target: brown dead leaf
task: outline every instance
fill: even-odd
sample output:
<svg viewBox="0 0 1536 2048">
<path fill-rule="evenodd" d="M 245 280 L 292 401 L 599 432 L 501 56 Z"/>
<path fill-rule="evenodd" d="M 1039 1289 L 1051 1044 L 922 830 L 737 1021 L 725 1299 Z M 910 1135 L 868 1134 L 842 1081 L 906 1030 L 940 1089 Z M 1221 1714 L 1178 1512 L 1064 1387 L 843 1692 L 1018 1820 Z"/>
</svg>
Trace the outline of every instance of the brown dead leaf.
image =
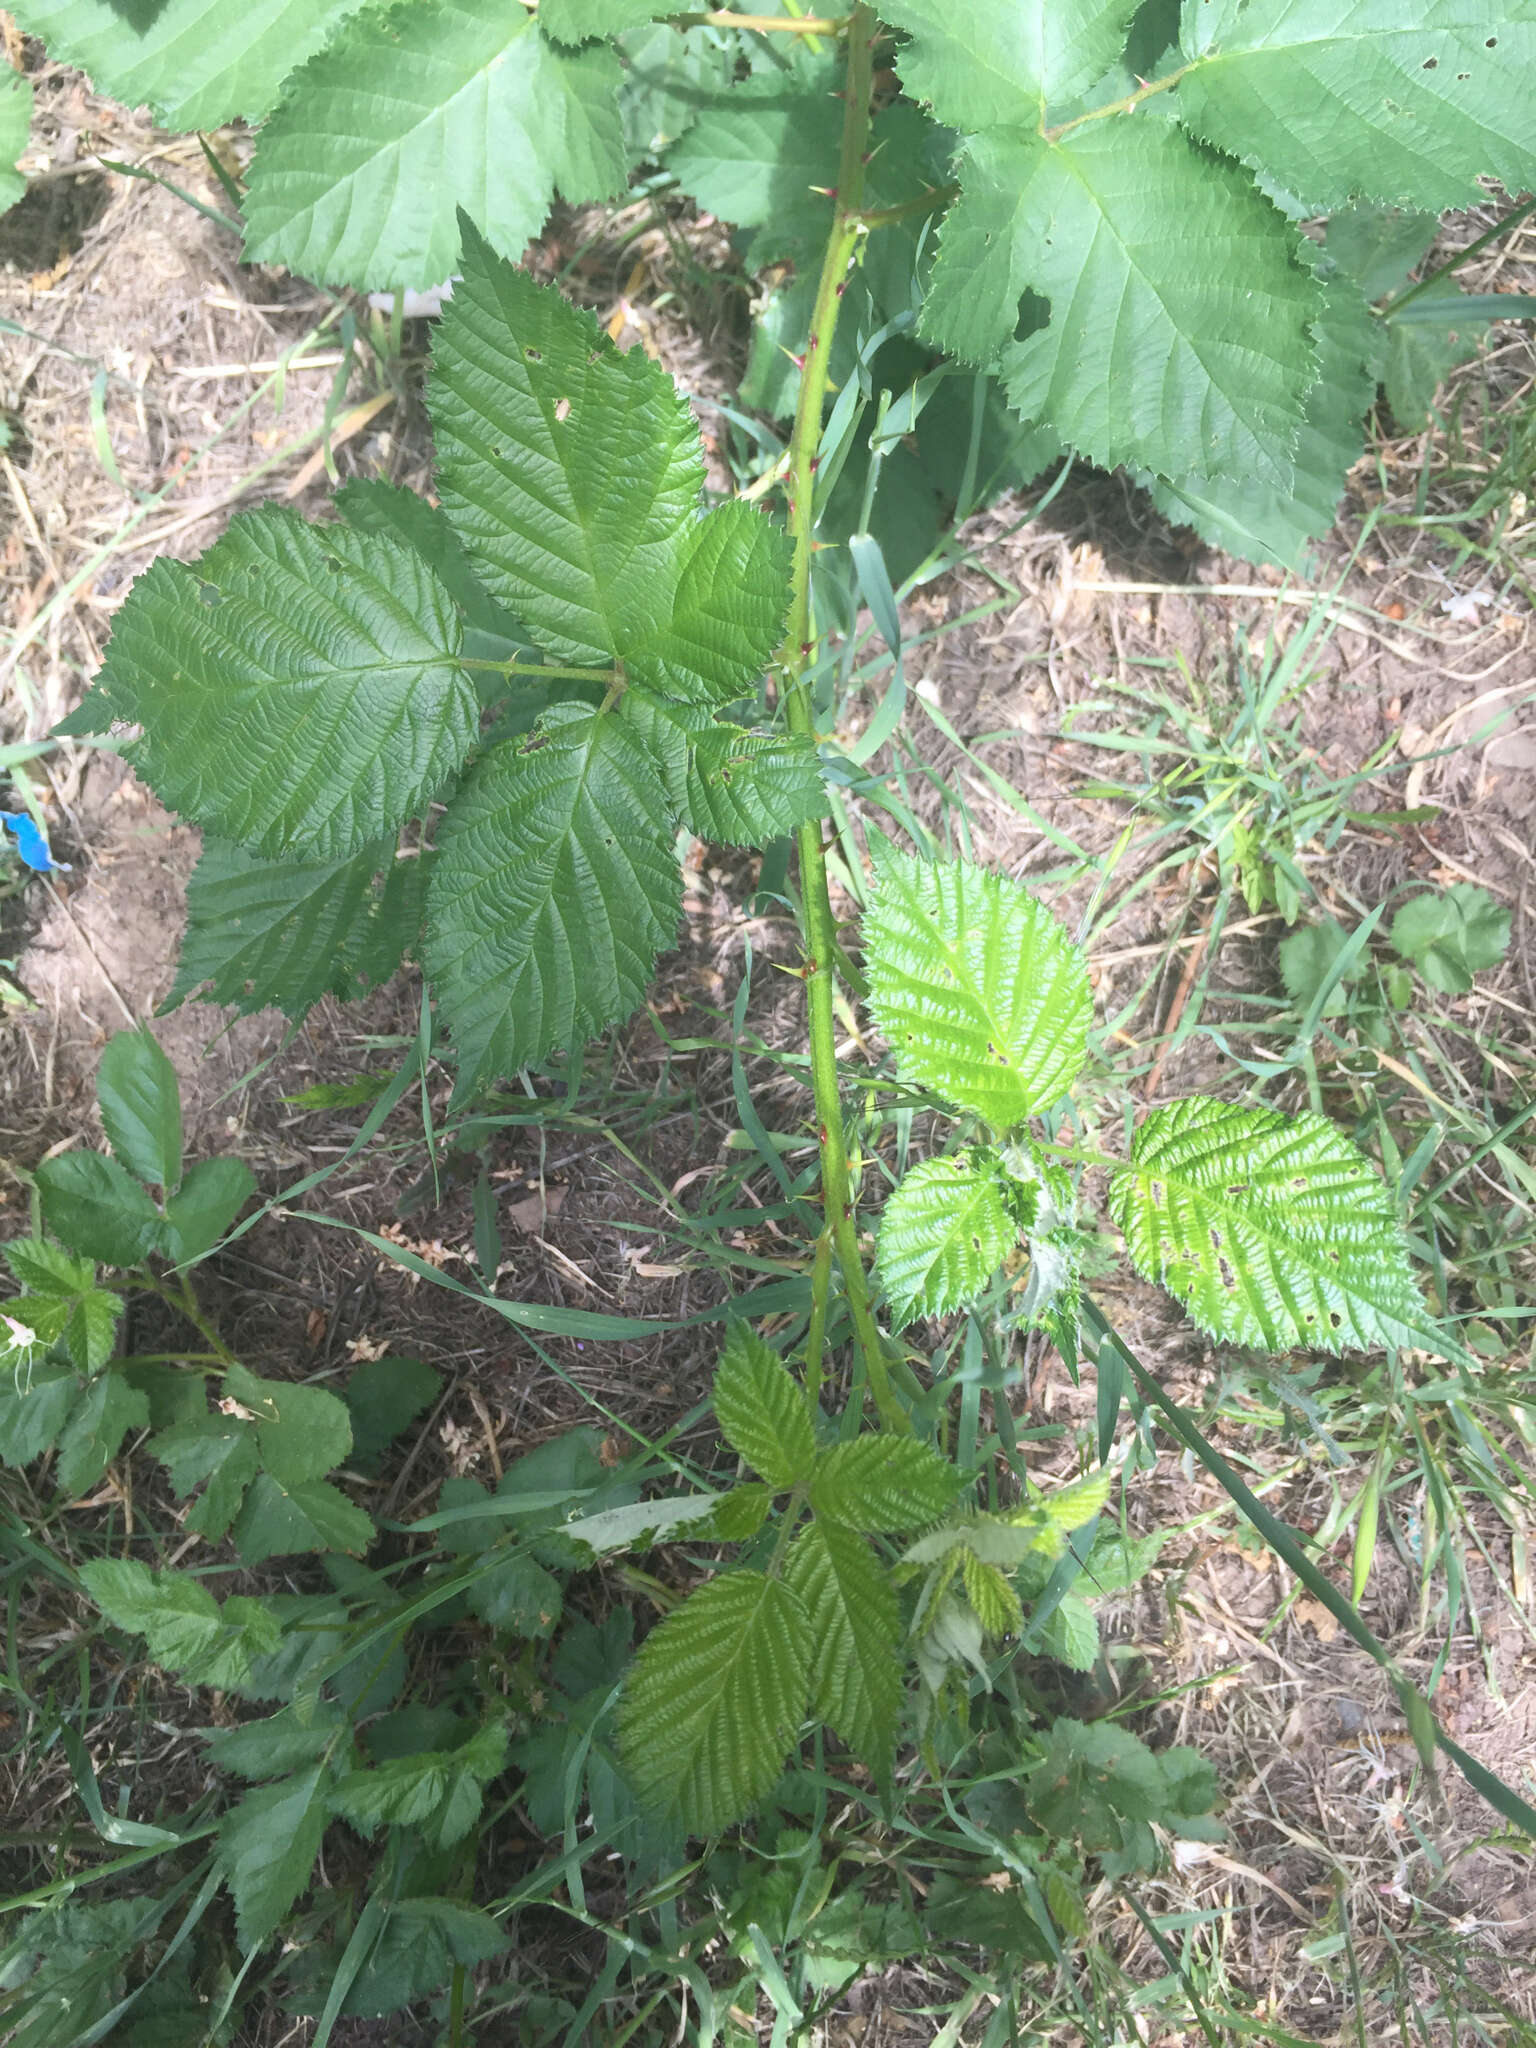
<svg viewBox="0 0 1536 2048">
<path fill-rule="evenodd" d="M 1320 1642 L 1326 1644 L 1336 1639 L 1340 1632 L 1340 1625 L 1330 1610 L 1319 1601 L 1309 1596 L 1300 1596 L 1292 1609 L 1293 1619 L 1300 1625 L 1312 1628 Z"/>
<path fill-rule="evenodd" d="M 307 1314 L 305 1328 L 306 1344 L 312 1349 L 317 1349 L 324 1343 L 328 1330 L 328 1313 L 317 1307 L 311 1309 Z"/>
</svg>

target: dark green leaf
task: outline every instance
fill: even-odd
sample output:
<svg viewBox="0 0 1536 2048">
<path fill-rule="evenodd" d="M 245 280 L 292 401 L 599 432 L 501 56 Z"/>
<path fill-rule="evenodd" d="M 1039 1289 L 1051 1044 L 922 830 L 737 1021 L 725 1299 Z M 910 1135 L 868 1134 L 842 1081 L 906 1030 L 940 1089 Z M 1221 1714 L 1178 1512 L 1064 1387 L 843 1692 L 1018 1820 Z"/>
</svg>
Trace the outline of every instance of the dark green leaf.
<svg viewBox="0 0 1536 2048">
<path fill-rule="evenodd" d="M 127 1431 L 148 1425 L 149 1411 L 147 1396 L 129 1385 L 119 1373 L 103 1371 L 90 1381 L 78 1406 L 74 1410 L 58 1443 L 56 1478 L 61 1494 L 71 1498 L 85 1494 L 99 1480 L 109 1461 L 116 1456 Z"/>
<path fill-rule="evenodd" d="M 323 1766 L 317 1765 L 251 1793 L 223 1819 L 219 1840 L 219 1862 L 234 1898 L 240 1942 L 247 1949 L 257 1948 L 274 1933 L 309 1881 L 322 1840 L 327 1816 Z"/>
<path fill-rule="evenodd" d="M 227 1157 L 202 1160 L 190 1170 L 178 1192 L 166 1203 L 162 1246 L 166 1257 L 178 1266 L 192 1265 L 209 1254 L 230 1227 L 244 1205 L 256 1191 L 255 1176 L 243 1161 Z"/>
<path fill-rule="evenodd" d="M 46 1226 L 74 1250 L 105 1265 L 126 1268 L 140 1264 L 155 1246 L 161 1234 L 160 1214 L 145 1188 L 117 1161 L 99 1153 L 74 1151 L 43 1161 L 35 1171 Z"/>
<path fill-rule="evenodd" d="M 439 1373 L 419 1359 L 388 1356 L 358 1365 L 343 1390 L 352 1425 L 352 1467 L 368 1476 L 378 1471 L 384 1449 L 438 1398 L 442 1384 Z"/>
<path fill-rule="evenodd" d="M 104 1050 L 97 1075 L 97 1094 L 106 1134 L 116 1159 L 141 1181 L 171 1193 L 182 1179 L 182 1122 L 179 1086 L 174 1067 L 150 1032 L 146 1029 L 115 1034 Z"/>
<path fill-rule="evenodd" d="M 323 1478 L 286 1488 L 264 1471 L 252 1481 L 232 1532 L 232 1541 L 246 1565 L 255 1565 L 271 1557 L 303 1552 L 335 1550 L 361 1555 L 375 1536 L 370 1518 Z"/>
</svg>

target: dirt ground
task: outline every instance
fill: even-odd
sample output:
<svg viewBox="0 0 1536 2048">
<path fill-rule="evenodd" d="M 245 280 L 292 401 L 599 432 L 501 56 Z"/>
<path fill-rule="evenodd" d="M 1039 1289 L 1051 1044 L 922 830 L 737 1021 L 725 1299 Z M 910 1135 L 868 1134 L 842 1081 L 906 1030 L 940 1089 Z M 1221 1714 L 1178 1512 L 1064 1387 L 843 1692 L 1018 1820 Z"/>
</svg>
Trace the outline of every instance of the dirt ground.
<svg viewBox="0 0 1536 2048">
<path fill-rule="evenodd" d="M 0 568 L 9 645 L 0 663 L 0 743 L 41 738 L 80 698 L 132 577 L 160 552 L 195 556 L 239 507 L 271 496 L 317 513 L 329 492 L 321 437 L 337 470 L 426 486 L 430 462 L 412 365 L 340 359 L 341 305 L 297 280 L 240 266 L 231 233 L 161 185 L 99 169 L 98 157 L 141 162 L 215 211 L 224 203 L 193 142 L 165 144 L 66 72 L 40 78 L 32 196 L 0 233 L 0 408 L 12 432 L 0 462 Z M 1120 1669 L 1161 1694 L 1158 1736 L 1195 1743 L 1221 1767 L 1232 1839 L 1220 1850 L 1192 1844 L 1162 1884 L 1171 1905 L 1220 1909 L 1250 2009 L 1321 2042 L 1341 2038 L 1340 1974 L 1310 1952 L 1344 1905 L 1367 1964 L 1427 1925 L 1515 2008 L 1535 2018 L 1536 1880 L 1460 1781 L 1425 1786 L 1387 1682 L 1226 1516 L 1172 1542 L 1158 1571 L 1106 1614 Z M 27 769 L 69 871 L 0 901 L 0 1236 L 25 1224 L 22 1168 L 94 1131 L 93 1071 L 112 1030 L 151 1017 L 183 1080 L 191 1147 L 239 1152 L 272 1198 L 346 1152 L 361 1113 L 305 1108 L 292 1097 L 391 1064 L 417 1032 L 421 989 L 410 974 L 356 1007 L 323 1006 L 295 1033 L 273 1012 L 242 1018 L 197 1004 L 157 1017 L 171 984 L 196 833 L 170 820 L 109 751 L 67 745 Z M 1318 874 L 1342 909 L 1406 880 L 1477 880 L 1509 907 L 1515 932 L 1507 961 L 1456 1008 L 1460 1028 L 1519 1049 L 1510 1089 L 1528 1091 L 1536 1033 L 1536 636 L 1528 590 L 1449 548 L 1442 528 L 1367 522 L 1412 501 L 1423 446 L 1385 440 L 1362 469 L 1329 553 L 1330 628 L 1318 643 L 1301 744 L 1318 773 L 1343 774 L 1384 753 L 1361 809 L 1438 805 L 1434 819 L 1392 832 L 1352 831 Z M 1082 792 L 1111 765 L 1084 738 L 1107 687 L 1143 688 L 1150 658 L 1208 677 L 1227 667 L 1236 635 L 1302 631 L 1312 595 L 1196 546 L 1117 481 L 1076 476 L 1036 524 L 1011 500 L 973 522 L 965 537 L 979 558 L 914 595 L 913 631 L 932 632 L 1008 590 L 1007 603 L 908 654 L 913 745 L 971 798 L 976 857 L 1026 879 L 1059 865 L 1058 849 L 988 778 L 989 769 L 1056 830 L 1107 855 L 1128 815 L 1123 802 Z M 503 1133 L 492 1156 L 506 1246 L 504 1297 L 674 1317 L 718 1298 L 722 1287 L 677 1226 L 690 1177 L 718 1172 L 736 1131 L 728 1015 L 750 940 L 757 962 L 789 955 L 786 926 L 747 914 L 751 872 L 701 847 L 689 875 L 687 931 L 653 998 L 659 1024 L 720 1049 L 677 1054 L 644 1016 L 601 1054 L 620 1109 L 610 1130 Z M 425 1504 L 446 1469 L 485 1475 L 598 1401 L 631 1427 L 663 1428 L 704 1390 L 711 1359 L 705 1343 L 548 1348 L 562 1379 L 496 1314 L 421 1283 L 342 1230 L 269 1217 L 216 1267 L 213 1305 L 228 1339 L 258 1370 L 327 1375 L 383 1344 L 441 1366 L 449 1389 L 410 1485 Z M 1523 1535 L 1491 1517 L 1435 1696 L 1456 1739 L 1512 1782 L 1536 1789 L 1536 1692 Z M 580 251 L 592 223 L 562 220 L 533 259 L 551 272 L 576 257 L 575 285 L 625 343 L 653 348 L 694 389 L 726 388 L 739 333 L 728 292 L 688 320 L 664 296 L 665 237 Z M 451 1273 L 473 1266 L 469 1197 L 445 1165 L 442 1201 L 422 1189 L 422 1112 L 403 1104 L 376 1146 L 313 1198 L 340 1220 L 407 1242 Z M 1105 1014 L 1126 1003 L 1199 893 L 1200 878 L 1176 869 L 1095 939 L 1095 988 Z M 1102 1289 L 1120 1327 L 1174 1393 L 1200 1410 L 1224 1369 L 1160 1298 L 1120 1275 Z M 1383 1549 L 1364 1610 L 1411 1675 L 1426 1679 L 1443 1646 L 1408 1556 Z M 1332 1476 L 1299 1437 L 1259 1445 L 1277 1509 L 1304 1530 L 1326 1516 Z M 1169 1453 L 1135 1496 L 1140 1525 L 1184 1526 L 1221 1504 L 1212 1485 Z M 1274 919 L 1252 918 L 1223 947 L 1212 993 L 1276 990 Z M 1132 1056 L 1178 1020 L 1190 979 L 1166 972 L 1122 1030 Z M 1502 404 L 1530 388 L 1530 337 L 1508 328 L 1475 373 Z M 1039 1362 L 1027 1389 L 1035 1421 L 1088 1418 L 1094 1395 Z M 1206 1042 L 1194 1037 L 1141 1073 L 1136 1102 L 1199 1085 Z M 792 1132 L 805 1114 L 779 1069 L 762 1064 L 767 1122 Z M 750 1013 L 770 1044 L 793 1029 L 771 990 Z M 1507 275 L 1536 289 L 1536 233 L 1526 226 Z M 768 1224 L 743 1249 L 771 1263 L 799 1252 Z M 1523 502 L 1502 537 L 1503 560 L 1531 560 Z M 1133 1968 L 1144 1936 L 1106 1904 L 1112 1934 Z M 307 336 L 306 360 L 279 378 L 272 365 Z M 1216 1441 L 1241 1451 L 1245 1434 L 1228 1419 Z M 1067 916 L 1087 907 L 1085 884 L 1060 900 Z M 920 714 L 940 711 L 969 754 Z M 1347 1546 L 1328 1561 L 1347 1584 Z"/>
</svg>

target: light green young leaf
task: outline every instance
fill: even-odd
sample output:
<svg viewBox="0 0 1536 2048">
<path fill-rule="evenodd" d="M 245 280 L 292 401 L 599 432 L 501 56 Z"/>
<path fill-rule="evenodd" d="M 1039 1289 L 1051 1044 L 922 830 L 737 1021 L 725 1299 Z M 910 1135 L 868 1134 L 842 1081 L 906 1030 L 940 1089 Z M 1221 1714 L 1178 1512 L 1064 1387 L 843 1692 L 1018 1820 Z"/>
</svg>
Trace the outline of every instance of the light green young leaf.
<svg viewBox="0 0 1536 2048">
<path fill-rule="evenodd" d="M 153 1572 L 135 1560 L 96 1560 L 81 1567 L 80 1578 L 91 1598 L 114 1626 L 145 1636 L 148 1659 L 194 1683 L 224 1689 L 241 1686 L 250 1675 L 251 1659 L 275 1651 L 282 1636 L 278 1620 L 266 1602 L 236 1596 L 221 1605 L 191 1574 L 168 1570 Z"/>
<path fill-rule="evenodd" d="M 987 1633 L 1002 1636 L 1018 1632 L 1022 1625 L 1023 1615 L 1019 1597 L 1010 1579 L 998 1565 L 982 1562 L 970 1548 L 962 1553 L 962 1579 L 967 1599 Z"/>
<path fill-rule="evenodd" d="M 811 1708 L 884 1780 L 890 1772 L 902 1698 L 901 1615 L 887 1574 L 863 1537 L 834 1523 L 817 1520 L 795 1538 L 785 1563 L 785 1580 L 805 1606 L 814 1645 L 810 1675 Z"/>
<path fill-rule="evenodd" d="M 119 1372 L 99 1372 L 88 1384 L 60 1439 L 53 1476 L 65 1499 L 77 1499 L 93 1487 L 122 1447 L 129 1430 L 142 1430 L 150 1419 L 150 1401 Z"/>
<path fill-rule="evenodd" d="M 1120 54 L 1137 0 L 969 0 L 963 12 L 941 0 L 882 0 L 881 15 L 893 26 L 909 31 L 914 41 L 900 56 L 902 85 L 910 94 L 930 102 L 940 119 L 967 133 L 993 126 L 1035 129 L 1043 123 L 1047 108 L 1077 98 L 1109 73 Z"/>
<path fill-rule="evenodd" d="M 285 1382 L 262 1380 L 236 1361 L 225 1374 L 223 1393 L 254 1419 L 261 1464 L 285 1490 L 319 1479 L 344 1462 L 352 1446 L 351 1418 L 345 1402 L 325 1389 Z"/>
<path fill-rule="evenodd" d="M 672 844 L 669 802 L 651 753 L 636 731 L 621 719 L 567 704 L 553 708 L 530 739 L 494 746 L 478 761 L 442 821 L 423 957 L 458 1052 L 460 1098 L 478 1084 L 541 1057 L 556 1045 L 572 1046 L 630 1012 L 648 985 L 657 954 L 674 937 L 682 885 Z"/>
<path fill-rule="evenodd" d="M 310 1880 L 329 1814 L 324 1791 L 326 1770 L 318 1763 L 306 1770 L 251 1792 L 223 1819 L 219 1840 L 219 1861 L 235 1902 L 238 1936 L 244 1949 L 256 1949 L 273 1934 Z"/>
<path fill-rule="evenodd" d="M 256 1192 L 255 1176 L 243 1161 L 226 1156 L 197 1162 L 165 1208 L 162 1251 L 177 1266 L 192 1264 L 206 1256 L 225 1234 L 248 1199 Z"/>
<path fill-rule="evenodd" d="M 376 1534 L 370 1518 L 323 1478 L 286 1488 L 268 1473 L 260 1472 L 251 1483 L 232 1531 L 232 1540 L 243 1562 L 251 1567 L 273 1556 L 336 1550 L 360 1556 Z"/>
<path fill-rule="evenodd" d="M 671 0 L 542 0 L 538 15 L 539 26 L 545 34 L 565 43 L 578 43 L 591 39 L 614 36 L 676 11 Z"/>
<path fill-rule="evenodd" d="M 886 1199 L 878 1228 L 878 1267 L 894 1322 L 898 1329 L 919 1315 L 936 1316 L 976 1299 L 996 1273 L 1018 1237 L 1018 1226 L 1006 1203 L 1000 1171 L 985 1154 L 962 1152 L 922 1161 L 908 1171 Z"/>
<path fill-rule="evenodd" d="M 1393 948 L 1416 967 L 1430 986 L 1450 995 L 1462 995 L 1471 990 L 1475 973 L 1499 964 L 1508 949 L 1512 917 L 1487 891 L 1472 883 L 1455 883 L 1442 892 L 1432 892 L 1412 898 L 1397 911 L 1390 931 Z"/>
<path fill-rule="evenodd" d="M 188 884 L 187 917 L 175 983 L 165 1007 L 172 1008 L 206 986 L 206 999 L 249 1014 L 271 1004 L 297 1020 L 327 994 L 349 1001 L 390 976 L 419 931 L 429 858 L 396 858 L 395 841 L 376 841 L 344 861 L 266 860 L 224 840 L 205 835 L 203 852 Z"/>
<path fill-rule="evenodd" d="M 159 1211 L 143 1186 L 116 1160 L 95 1152 L 74 1151 L 41 1162 L 35 1173 L 46 1226 L 73 1249 L 100 1263 L 119 1268 L 136 1267 L 155 1247 L 162 1231 Z"/>
<path fill-rule="evenodd" d="M 117 0 L 28 0 L 17 15 L 23 30 L 44 40 L 51 59 L 74 65 L 88 73 L 96 91 L 130 106 L 149 103 L 165 128 L 178 131 L 215 130 L 237 116 L 255 122 L 270 111 L 289 72 L 306 61 L 365 0 L 253 0 L 234 8 L 225 0 L 171 0 L 126 8 Z"/>
<path fill-rule="evenodd" d="M 1019 885 L 962 861 L 931 863 L 888 850 L 878 855 L 875 906 L 865 917 L 864 938 L 872 1014 L 894 1053 L 901 1077 L 975 1113 L 997 1130 L 1006 1130 L 1051 1107 L 1076 1079 L 1086 1059 L 1091 998 L 1084 958 L 1055 919 Z"/>
<path fill-rule="evenodd" d="M 687 532 L 699 501 L 704 473 L 696 424 L 667 373 L 638 350 L 622 355 L 592 317 L 496 254 L 467 231 L 460 281 L 439 328 L 427 398 L 435 430 L 443 504 L 489 589 L 525 620 L 557 660 L 603 666 L 640 645 L 669 619 Z"/>
<path fill-rule="evenodd" d="M 1216 1337 L 1273 1351 L 1302 1346 L 1328 1351 L 1408 1346 L 1449 1354 L 1458 1348 L 1426 1309 L 1412 1275 L 1402 1226 L 1387 1190 L 1365 1157 L 1326 1118 L 1191 1097 L 1150 1114 L 1135 1135 L 1131 1159 L 1110 1181 L 1109 1204 L 1139 1272 L 1173 1291 L 1201 1328 Z"/>
<path fill-rule="evenodd" d="M 51 1343 L 61 1342 L 79 1371 L 96 1374 L 112 1357 L 122 1310 L 121 1298 L 108 1290 L 91 1287 L 69 1300 L 51 1296 L 27 1303 L 27 1312 L 39 1335 Z"/>
<path fill-rule="evenodd" d="M 726 1495 L 700 1494 L 631 1503 L 606 1509 L 560 1524 L 560 1537 L 564 1542 L 580 1543 L 597 1556 L 643 1546 L 665 1539 L 672 1531 L 695 1522 L 710 1521 L 713 1530 L 718 1525 L 718 1512 Z"/>
<path fill-rule="evenodd" d="M 39 1237 L 14 1239 L 0 1247 L 0 1252 L 18 1285 L 30 1292 L 66 1302 L 93 1288 L 95 1277 L 94 1263 L 48 1240 Z"/>
<path fill-rule="evenodd" d="M 431 287 L 455 272 L 461 247 L 455 209 L 463 204 L 495 246 L 514 259 L 543 226 L 556 185 L 575 204 L 608 198 L 623 185 L 627 167 L 616 100 L 621 73 L 611 50 L 562 51 L 539 33 L 532 13 L 491 0 L 410 0 L 410 4 L 368 13 L 303 69 L 263 131 L 250 177 L 246 207 L 248 259 L 281 264 L 324 282 L 366 290 Z"/>
<path fill-rule="evenodd" d="M 283 508 L 238 515 L 222 539 L 192 566 L 162 558 L 140 577 L 117 615 L 103 670 L 79 711 L 60 730 L 95 732 L 117 717 L 143 727 L 124 753 L 168 806 L 255 853 L 334 861 L 360 852 L 423 808 L 457 772 L 478 733 L 479 697 L 459 663 L 460 621 L 452 599 L 421 557 L 405 544 L 340 526 L 314 527 Z"/>
<path fill-rule="evenodd" d="M 621 1710 L 620 1735 L 625 1758 L 643 1803 L 696 1834 L 713 1834 L 739 1819 L 771 1791 L 781 1772 L 806 1708 L 815 1643 L 811 1622 L 800 1596 L 783 1580 L 740 1569 L 718 1577 L 692 1594 L 651 1633 L 632 1665 Z"/>
<path fill-rule="evenodd" d="M 747 1324 L 732 1323 L 714 1381 L 713 1400 L 721 1430 L 734 1450 L 778 1492 L 808 1480 L 816 1459 L 816 1443 L 803 1392 L 778 1356 Z"/>
<path fill-rule="evenodd" d="M 174 1067 L 152 1034 L 146 1029 L 115 1033 L 103 1052 L 97 1075 L 97 1094 L 103 1122 L 112 1151 L 123 1166 L 149 1186 L 161 1186 L 168 1195 L 180 1184 L 182 1169 L 182 1123 L 179 1085 Z"/>
<path fill-rule="evenodd" d="M 1287 489 L 1317 365 L 1309 331 L 1322 309 L 1321 288 L 1297 253 L 1297 231 L 1236 167 L 1203 152 L 1166 123 L 1126 119 L 1091 123 L 1054 141 L 1002 129 L 972 139 L 960 164 L 961 196 L 945 225 L 921 329 L 933 345 L 979 363 L 997 359 L 1012 405 L 1027 419 L 1042 420 L 1103 467 L 1127 463 L 1169 475 L 1248 474 Z M 1021 296 L 1026 286 L 1051 302 L 1048 324 L 1014 340 Z"/>
<path fill-rule="evenodd" d="M 1097 1619 L 1086 1601 L 1076 1594 L 1067 1592 L 1047 1619 L 1041 1631 L 1039 1645 L 1045 1654 L 1073 1670 L 1084 1672 L 1091 1671 L 1099 1655 L 1100 1635 Z"/>
<path fill-rule="evenodd" d="M 1293 193 L 1305 213 L 1323 213 L 1361 196 L 1438 212 L 1475 203 L 1483 196 L 1479 176 L 1496 176 L 1512 194 L 1536 186 L 1536 154 L 1529 121 L 1529 82 L 1536 69 L 1536 19 L 1526 7 L 1467 6 L 1463 0 L 1419 0 L 1411 7 L 1380 0 L 1186 0 L 1177 112 L 1196 132 Z"/>
<path fill-rule="evenodd" d="M 786 533 L 749 505 L 735 499 L 689 524 L 677 535 L 678 572 L 671 607 L 652 631 L 620 647 L 630 680 L 667 696 L 698 704 L 725 704 L 754 690 L 778 644 L 787 608 L 791 554 Z"/>
<path fill-rule="evenodd" d="M 867 1433 L 822 1453 L 811 1483 L 810 1500 L 816 1516 L 859 1531 L 885 1534 L 929 1523 L 948 1511 L 962 1482 L 953 1466 L 930 1446 L 914 1439 Z"/>
<path fill-rule="evenodd" d="M 0 212 L 7 210 L 25 195 L 27 180 L 17 167 L 17 160 L 26 149 L 30 131 L 33 97 L 31 82 L 19 74 L 8 71 L 0 85 Z"/>
</svg>

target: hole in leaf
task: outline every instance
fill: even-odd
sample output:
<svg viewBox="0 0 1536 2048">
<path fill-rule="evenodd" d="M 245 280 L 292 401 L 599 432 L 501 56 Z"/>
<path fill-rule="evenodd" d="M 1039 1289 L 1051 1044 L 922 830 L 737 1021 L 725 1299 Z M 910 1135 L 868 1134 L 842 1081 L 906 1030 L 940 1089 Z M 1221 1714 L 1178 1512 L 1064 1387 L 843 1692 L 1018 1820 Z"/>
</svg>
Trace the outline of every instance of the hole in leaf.
<svg viewBox="0 0 1536 2048">
<path fill-rule="evenodd" d="M 1342 1325 L 1342 1315 L 1336 1311 L 1330 1311 L 1329 1316 L 1329 1320 L 1332 1327 L 1338 1330 Z"/>
<path fill-rule="evenodd" d="M 1249 1183 L 1239 1183 L 1227 1186 L 1226 1192 L 1228 1196 L 1237 1196 L 1247 1192 L 1249 1187 Z"/>
<path fill-rule="evenodd" d="M 1485 47 L 1491 50 L 1497 47 L 1497 36 L 1492 36 L 1486 39 Z"/>
<path fill-rule="evenodd" d="M 1223 1243 L 1222 1235 L 1218 1229 L 1212 1228 L 1209 1233 L 1212 1249 L 1219 1251 Z"/>
<path fill-rule="evenodd" d="M 1236 1291 L 1236 1276 L 1233 1268 L 1224 1256 L 1220 1256 L 1217 1261 L 1222 1285 L 1227 1292 L 1232 1293 Z"/>
<path fill-rule="evenodd" d="M 557 403 L 554 414 L 556 421 L 562 423 L 568 418 L 571 410 L 571 400 L 567 397 L 562 397 Z"/>
<path fill-rule="evenodd" d="M 1432 57 L 1424 61 L 1422 68 L 1427 71 L 1432 71 L 1438 68 L 1438 58 Z"/>
<path fill-rule="evenodd" d="M 523 353 L 526 361 L 539 362 L 543 360 L 542 351 L 532 346 L 525 346 Z"/>
<path fill-rule="evenodd" d="M 1164 1203 L 1165 1190 L 1164 1184 L 1153 1181 L 1150 1186 L 1150 1196 L 1154 1206 L 1161 1207 Z"/>
</svg>

